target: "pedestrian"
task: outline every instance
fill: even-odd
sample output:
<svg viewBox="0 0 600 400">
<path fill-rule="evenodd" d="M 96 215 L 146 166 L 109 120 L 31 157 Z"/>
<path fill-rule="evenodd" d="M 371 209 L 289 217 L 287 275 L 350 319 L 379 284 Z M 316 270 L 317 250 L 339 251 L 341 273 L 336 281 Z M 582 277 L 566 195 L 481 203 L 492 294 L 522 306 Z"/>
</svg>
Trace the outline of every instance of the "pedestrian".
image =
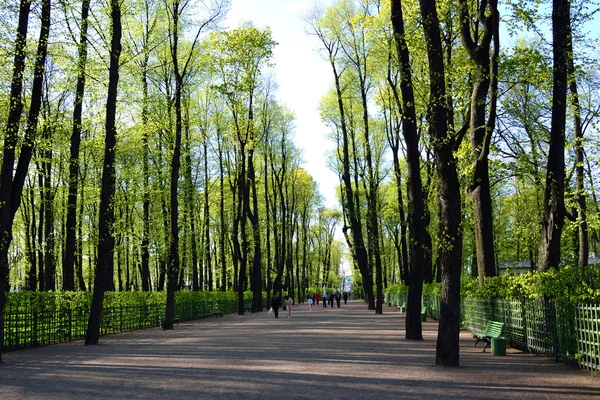
<svg viewBox="0 0 600 400">
<path fill-rule="evenodd" d="M 344 304 L 346 305 L 347 303 L 348 297 L 348 293 L 346 292 L 344 292 L 343 295 Z"/>
<path fill-rule="evenodd" d="M 291 316 L 291 307 L 293 303 L 293 299 L 290 297 L 286 295 L 284 303 L 287 309 L 287 315 L 289 319 Z"/>
<path fill-rule="evenodd" d="M 309 311 L 312 311 L 313 304 L 313 300 L 312 297 L 309 297 L 308 302 L 309 307 Z"/>
<path fill-rule="evenodd" d="M 335 307 L 334 306 L 334 295 L 333 293 L 328 296 L 331 308 Z"/>
<path fill-rule="evenodd" d="M 276 319 L 277 317 L 278 319 L 278 311 L 281 304 L 281 300 L 278 292 L 275 292 L 271 302 L 271 306 L 273 310 Z"/>
<path fill-rule="evenodd" d="M 319 305 L 320 297 L 319 293 L 316 293 L 315 297 L 316 303 L 316 305 Z"/>
<path fill-rule="evenodd" d="M 335 293 L 335 298 L 337 305 L 338 308 L 340 308 L 341 294 L 338 292 Z"/>
<path fill-rule="evenodd" d="M 328 300 L 327 295 L 325 292 L 322 297 L 323 308 L 327 308 L 327 302 Z"/>
</svg>

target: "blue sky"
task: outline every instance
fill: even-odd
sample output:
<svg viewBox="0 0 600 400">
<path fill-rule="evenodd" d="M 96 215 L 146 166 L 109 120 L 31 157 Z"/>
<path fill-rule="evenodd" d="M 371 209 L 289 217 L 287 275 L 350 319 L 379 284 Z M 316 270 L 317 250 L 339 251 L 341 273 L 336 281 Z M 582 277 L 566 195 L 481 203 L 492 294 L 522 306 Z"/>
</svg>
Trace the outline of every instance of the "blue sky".
<svg viewBox="0 0 600 400">
<path fill-rule="evenodd" d="M 306 0 L 231 0 L 231 8 L 226 23 L 229 28 L 234 28 L 243 22 L 250 21 L 259 28 L 271 27 L 274 39 L 279 43 L 274 52 L 275 74 L 279 88 L 277 95 L 280 102 L 287 105 L 296 115 L 295 143 L 303 151 L 304 167 L 318 183 L 321 194 L 325 197 L 327 207 L 334 208 L 338 207 L 334 189 L 338 183 L 337 175 L 326 167 L 325 151 L 335 146 L 325 138 L 328 130 L 321 122 L 318 110 L 320 100 L 330 86 L 332 74 L 329 66 L 318 53 L 319 43 L 317 39 L 306 34 L 304 24 L 300 17 L 301 12 L 310 7 L 315 2 Z"/>
<path fill-rule="evenodd" d="M 245 22 L 250 21 L 259 28 L 270 27 L 274 38 L 279 44 L 274 51 L 275 74 L 278 85 L 278 99 L 296 113 L 295 143 L 303 151 L 304 167 L 319 184 L 319 188 L 326 201 L 326 205 L 331 208 L 339 208 L 334 191 L 339 182 L 336 174 L 326 167 L 325 152 L 334 148 L 333 143 L 326 139 L 328 130 L 320 119 L 318 108 L 320 100 L 331 85 L 332 75 L 329 64 L 319 55 L 320 42 L 314 37 L 307 34 L 300 14 L 315 3 L 315 0 L 231 0 L 231 8 L 226 23 L 229 28 L 234 28 Z M 592 22 L 586 24 L 588 37 L 598 42 L 600 17 L 596 16 Z M 508 36 L 505 23 L 503 23 L 501 45 L 505 49 L 518 38 Z M 541 31 L 550 34 L 551 28 L 549 22 L 540 25 Z M 331 4 L 335 0 L 319 0 L 319 4 Z M 534 33 L 520 30 L 519 36 L 531 35 Z M 600 55 L 594 54 L 596 58 Z"/>
</svg>

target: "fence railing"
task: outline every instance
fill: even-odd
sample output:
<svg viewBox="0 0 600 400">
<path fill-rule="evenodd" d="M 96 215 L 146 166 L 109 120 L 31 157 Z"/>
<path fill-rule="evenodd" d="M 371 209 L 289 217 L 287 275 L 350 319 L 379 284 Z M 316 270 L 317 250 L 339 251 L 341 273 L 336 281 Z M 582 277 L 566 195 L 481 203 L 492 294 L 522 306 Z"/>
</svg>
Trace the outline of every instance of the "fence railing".
<svg viewBox="0 0 600 400">
<path fill-rule="evenodd" d="M 575 362 L 583 369 L 600 371 L 600 305 L 574 305 L 550 302 L 523 300 L 525 301 L 493 300 L 467 298 L 461 300 L 461 321 L 464 328 L 473 331 L 484 331 L 488 320 L 496 320 L 504 323 L 503 334 L 511 345 L 526 349 L 533 353 L 548 355 L 560 360 Z M 435 319 L 439 318 L 440 300 L 439 296 L 423 296 L 422 303 L 427 310 L 427 314 Z M 407 295 L 386 294 L 386 302 L 396 305 L 406 304 Z"/>
<path fill-rule="evenodd" d="M 89 316 L 91 296 L 86 300 L 70 301 L 68 297 L 62 298 L 58 295 L 43 296 L 44 301 L 32 296 L 32 301 L 20 301 L 6 304 L 4 319 L 4 349 L 9 350 L 46 345 L 81 339 L 85 337 Z M 101 335 L 111 334 L 140 329 L 159 326 L 164 318 L 165 306 L 155 294 L 148 294 L 148 301 L 138 300 L 138 304 L 114 304 L 116 301 L 105 303 L 102 314 Z M 180 297 L 176 292 L 175 314 L 179 321 L 186 321 L 209 317 L 216 308 L 223 314 L 238 312 L 238 301 L 230 298 L 212 299 L 208 296 L 195 297 L 188 294 Z M 245 298 L 245 310 L 251 310 L 252 298 Z M 267 304 L 264 297 L 263 304 Z"/>
</svg>

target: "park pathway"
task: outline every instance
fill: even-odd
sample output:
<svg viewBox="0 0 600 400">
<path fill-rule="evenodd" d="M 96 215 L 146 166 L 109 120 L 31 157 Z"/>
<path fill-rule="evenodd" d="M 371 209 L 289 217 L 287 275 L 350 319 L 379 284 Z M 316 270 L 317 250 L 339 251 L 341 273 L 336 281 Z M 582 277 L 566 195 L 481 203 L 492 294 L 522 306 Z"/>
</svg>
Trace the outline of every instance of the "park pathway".
<svg viewBox="0 0 600 400">
<path fill-rule="evenodd" d="M 376 315 L 360 301 L 350 301 L 347 306 L 324 309 L 317 305 L 311 313 L 306 305 L 295 305 L 290 320 L 282 312 L 278 320 L 266 312 L 241 316 L 232 315 L 178 324 L 173 332 L 156 328 L 103 337 L 98 346 L 84 346 L 82 341 L 6 353 L 0 368 L 0 399 L 54 399 L 58 400 L 107 399 L 175 399 L 311 399 L 320 400 L 347 399 L 544 399 L 571 400 L 600 398 L 600 376 L 582 371 L 549 358 L 531 355 L 509 348 L 505 357 L 494 356 L 472 347 L 474 342 L 468 332 L 461 333 L 461 368 L 442 368 L 434 366 L 437 321 L 424 322 L 424 341 L 404 341 L 404 315 L 392 308 L 384 307 L 384 315 Z"/>
</svg>

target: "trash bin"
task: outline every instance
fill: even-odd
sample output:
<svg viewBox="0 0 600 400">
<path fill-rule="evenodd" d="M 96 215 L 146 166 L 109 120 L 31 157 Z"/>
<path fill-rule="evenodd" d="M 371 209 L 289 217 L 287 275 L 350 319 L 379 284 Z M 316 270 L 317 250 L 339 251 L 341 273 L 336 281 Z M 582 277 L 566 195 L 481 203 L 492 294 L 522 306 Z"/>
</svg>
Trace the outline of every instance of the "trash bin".
<svg viewBox="0 0 600 400">
<path fill-rule="evenodd" d="M 491 351 L 492 355 L 497 356 L 505 356 L 506 354 L 506 339 L 502 337 L 498 338 L 492 338 L 491 341 Z"/>
<path fill-rule="evenodd" d="M 427 318 L 427 314 L 426 313 L 422 311 L 421 314 L 421 322 L 426 322 Z"/>
</svg>

